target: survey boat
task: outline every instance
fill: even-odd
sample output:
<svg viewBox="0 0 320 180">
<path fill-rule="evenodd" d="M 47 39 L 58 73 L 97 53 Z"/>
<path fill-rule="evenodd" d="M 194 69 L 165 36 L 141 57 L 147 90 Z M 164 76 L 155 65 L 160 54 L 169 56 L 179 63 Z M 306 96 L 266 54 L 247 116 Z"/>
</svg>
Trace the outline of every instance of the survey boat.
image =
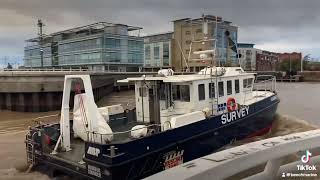
<svg viewBox="0 0 320 180">
<path fill-rule="evenodd" d="M 145 76 L 134 78 L 128 78 L 122 82 L 134 82 L 136 107 L 131 110 L 125 110 L 119 105 L 98 108 L 94 101 L 90 79 L 89 75 L 65 75 L 65 80 L 60 123 L 52 124 L 42 124 L 35 127 L 31 127 L 26 137 L 26 144 L 28 161 L 34 168 L 44 166 L 50 167 L 52 174 L 66 173 L 78 177 L 89 179 L 139 179 L 216 151 L 220 148 L 235 141 L 265 133 L 270 130 L 279 100 L 275 91 L 275 79 L 267 80 L 263 77 L 263 82 L 255 83 L 255 74 L 245 72 L 239 67 L 217 67 L 203 69 L 198 74 L 184 75 L 172 75 L 172 70 L 167 73 L 162 73 L 158 76 Z M 71 81 L 81 79 L 83 83 L 85 92 L 74 96 L 73 118 L 70 118 L 69 105 L 71 86 Z M 212 79 L 212 71 L 217 72 L 217 78 Z M 265 85 L 270 82 L 270 86 Z"/>
<path fill-rule="evenodd" d="M 65 75 L 60 123 L 42 124 L 30 128 L 26 138 L 27 159 L 32 168 L 37 169 L 45 167 L 49 169 L 45 171 L 52 176 L 60 174 L 68 174 L 77 178 L 92 179 L 124 180 L 129 179 L 140 179 L 219 150 L 219 149 L 236 141 L 266 133 L 271 129 L 279 101 L 276 91 L 276 77 L 258 76 L 254 73 L 247 73 L 240 67 L 225 67 L 212 65 L 194 74 L 185 74 L 175 75 L 174 71 L 170 69 L 160 70 L 157 75 L 147 75 L 119 80 L 118 83 L 135 83 L 135 109 L 125 109 L 120 105 L 115 105 L 98 108 L 94 101 L 91 83 L 89 75 Z M 77 89 L 78 94 L 74 95 L 74 104 L 71 112 L 69 107 L 74 81 L 82 83 Z M 207 54 L 214 54 L 215 50 L 195 51 L 201 60 L 212 57 Z M 202 43 L 209 42 L 206 38 Z"/>
</svg>

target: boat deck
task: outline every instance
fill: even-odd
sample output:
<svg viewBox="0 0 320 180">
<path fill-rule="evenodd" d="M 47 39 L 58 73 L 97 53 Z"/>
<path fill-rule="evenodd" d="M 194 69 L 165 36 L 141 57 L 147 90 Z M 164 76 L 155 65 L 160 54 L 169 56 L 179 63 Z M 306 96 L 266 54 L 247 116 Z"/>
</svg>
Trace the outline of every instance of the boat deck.
<svg viewBox="0 0 320 180">
<path fill-rule="evenodd" d="M 245 105 L 250 105 L 260 101 L 266 98 L 270 97 L 274 95 L 274 93 L 269 91 L 252 91 L 252 96 L 246 98 L 243 103 Z"/>
<path fill-rule="evenodd" d="M 78 138 L 71 138 L 71 150 L 67 152 L 63 151 L 58 151 L 58 153 L 56 154 L 51 154 L 52 150 L 53 149 L 47 149 L 45 154 L 51 158 L 76 166 L 80 168 L 86 168 L 85 163 L 83 160 L 83 158 L 85 154 L 85 143 L 82 139 Z M 116 132 L 120 132 L 122 133 L 115 134 L 112 143 L 120 143 L 126 142 L 132 140 L 132 138 L 130 138 L 130 132 L 129 130 L 136 125 L 140 124 L 142 124 L 134 121 L 126 123 L 120 126 L 116 125 L 113 127 L 115 131 Z"/>
<path fill-rule="evenodd" d="M 77 138 L 76 140 L 75 138 L 71 140 L 71 150 L 67 152 L 65 152 L 61 151 L 56 154 L 51 154 L 49 153 L 46 155 L 57 160 L 74 165 L 81 168 L 86 168 L 85 164 L 82 160 L 84 156 L 85 150 L 85 144 L 83 140 Z"/>
</svg>

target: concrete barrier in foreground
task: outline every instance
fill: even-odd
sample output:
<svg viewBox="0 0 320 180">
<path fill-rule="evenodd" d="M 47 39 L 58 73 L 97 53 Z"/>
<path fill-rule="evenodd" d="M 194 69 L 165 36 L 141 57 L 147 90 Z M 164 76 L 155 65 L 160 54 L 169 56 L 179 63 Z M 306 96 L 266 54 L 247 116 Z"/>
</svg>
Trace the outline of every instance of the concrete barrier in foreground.
<svg viewBox="0 0 320 180">
<path fill-rule="evenodd" d="M 281 136 L 250 143 L 215 153 L 202 157 L 167 170 L 146 178 L 152 180 L 175 179 L 204 180 L 221 179 L 225 179 L 262 164 L 266 163 L 263 171 L 245 178 L 248 180 L 253 180 L 274 179 L 278 176 L 286 176 L 286 172 L 291 172 L 298 171 L 298 165 L 310 165 L 312 168 L 312 164 L 318 163 L 320 160 L 319 156 L 311 156 L 311 160 L 307 163 L 299 161 L 293 162 L 286 164 L 282 164 L 284 159 L 289 155 L 297 152 L 314 149 L 320 147 L 320 129 L 310 131 Z"/>
</svg>

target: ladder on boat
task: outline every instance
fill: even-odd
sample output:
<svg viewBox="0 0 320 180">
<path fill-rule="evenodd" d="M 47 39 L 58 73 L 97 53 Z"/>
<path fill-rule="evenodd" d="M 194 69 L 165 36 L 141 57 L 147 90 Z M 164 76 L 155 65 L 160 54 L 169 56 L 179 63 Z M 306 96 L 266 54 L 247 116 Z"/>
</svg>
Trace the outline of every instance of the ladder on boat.
<svg viewBox="0 0 320 180">
<path fill-rule="evenodd" d="M 29 166 L 28 170 L 27 171 L 28 173 L 35 164 L 35 153 L 33 137 L 37 132 L 34 132 L 32 135 L 28 134 L 26 136 L 26 151 L 27 159 L 27 163 Z"/>
</svg>

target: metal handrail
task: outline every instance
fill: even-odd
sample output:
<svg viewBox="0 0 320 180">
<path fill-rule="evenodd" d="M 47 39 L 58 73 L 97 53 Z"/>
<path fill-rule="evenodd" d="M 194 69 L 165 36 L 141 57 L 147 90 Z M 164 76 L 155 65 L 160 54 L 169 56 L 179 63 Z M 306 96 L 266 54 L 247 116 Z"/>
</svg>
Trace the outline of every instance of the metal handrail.
<svg viewBox="0 0 320 180">
<path fill-rule="evenodd" d="M 160 127 L 161 129 L 161 124 L 151 124 L 153 125 L 148 125 L 144 127 L 139 128 L 132 130 L 131 128 L 131 130 L 115 132 L 111 133 L 107 133 L 101 134 L 103 133 L 89 132 L 87 130 L 86 134 L 87 132 L 87 138 L 88 142 L 100 143 L 104 144 L 102 140 L 103 138 L 105 136 L 111 136 L 115 137 L 113 136 L 125 135 L 130 133 L 134 131 L 140 130 L 145 128 L 149 129 L 151 127 Z M 98 139 L 99 139 L 102 141 L 96 141 L 94 140 L 96 139 L 91 137 L 97 137 L 98 135 Z M 111 143 L 113 141 L 112 139 Z M 89 138 L 90 136 L 91 138 Z"/>
<path fill-rule="evenodd" d="M 3 69 L 0 71 L 10 71 L 8 72 L 17 71 L 28 71 L 26 72 L 30 71 L 43 72 L 49 71 L 47 72 L 63 71 L 89 71 L 88 69 L 80 69 L 82 68 L 77 69 L 73 69 L 57 68 L 33 68 L 27 69 L 28 68 L 24 69 Z"/>
<path fill-rule="evenodd" d="M 262 85 L 264 86 L 262 90 L 266 93 L 260 94 L 260 95 L 264 96 L 270 92 L 275 92 L 276 88 L 276 77 L 271 75 L 260 75 L 258 76 L 257 76 L 254 83 L 253 84 L 252 88 L 250 88 L 250 90 L 243 91 L 245 96 L 244 99 L 244 103 L 253 99 L 256 99 L 257 102 L 257 96 L 251 97 L 247 99 L 246 96 L 254 91 L 261 90 L 257 88 L 257 85 Z M 265 80 L 259 81 L 258 82 L 259 77 L 270 77 L 270 78 Z M 271 88 L 267 88 L 267 83 L 271 83 L 269 82 L 273 83 L 271 84 Z"/>
<path fill-rule="evenodd" d="M 150 125 L 143 127 L 133 130 L 122 131 L 110 133 L 106 133 L 104 134 L 100 133 L 96 133 L 92 132 L 93 134 L 106 135 L 116 135 L 123 134 L 138 130 L 142 129 L 156 126 L 161 127 L 161 124 L 154 124 Z"/>
</svg>

